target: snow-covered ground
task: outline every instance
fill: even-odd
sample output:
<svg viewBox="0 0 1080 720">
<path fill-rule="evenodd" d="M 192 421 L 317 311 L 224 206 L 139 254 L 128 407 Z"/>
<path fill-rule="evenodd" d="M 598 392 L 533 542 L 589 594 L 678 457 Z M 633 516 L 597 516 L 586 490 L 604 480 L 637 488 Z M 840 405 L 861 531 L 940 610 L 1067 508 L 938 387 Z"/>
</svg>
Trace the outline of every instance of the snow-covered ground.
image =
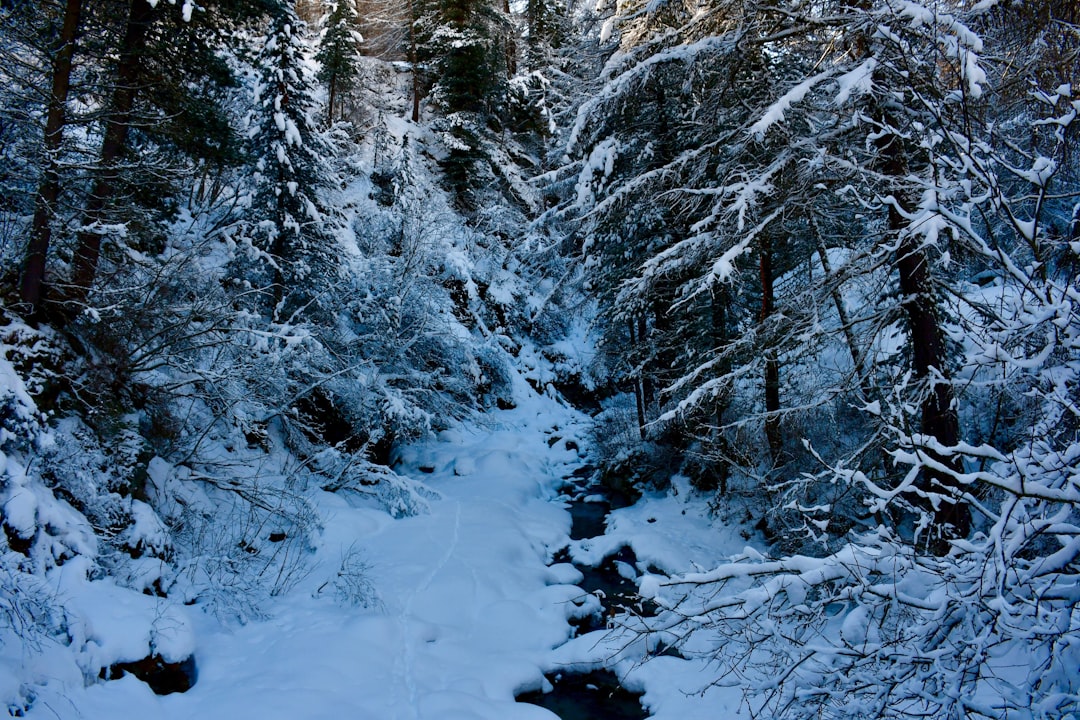
<svg viewBox="0 0 1080 720">
<path fill-rule="evenodd" d="M 626 638 L 598 631 L 567 643 L 574 632 L 566 620 L 581 613 L 582 592 L 571 585 L 581 576 L 568 565 L 549 566 L 555 553 L 569 544 L 570 517 L 559 497 L 562 480 L 583 463 L 587 419 L 551 398 L 531 395 L 515 409 L 494 413 L 486 427 L 462 427 L 404 451 L 399 470 L 422 480 L 442 497 L 432 500 L 430 513 L 398 519 L 375 507 L 354 507 L 328 492 L 317 497 L 326 521 L 306 577 L 275 604 L 268 619 L 227 626 L 197 608 L 170 607 L 192 630 L 199 681 L 187 692 L 158 697 L 133 676 L 83 687 L 61 678 L 47 684 L 28 713 L 34 718 L 260 718 L 481 719 L 504 720 L 553 718 L 547 710 L 513 700 L 517 692 L 545 687 L 544 673 L 571 666 L 587 668 L 617 661 L 616 668 L 660 718 L 717 717 L 718 711 L 735 712 L 740 694 L 728 690 L 696 695 L 709 681 L 706 668 L 672 657 L 641 664 L 640 645 L 619 651 Z M 579 562 L 596 563 L 625 544 L 631 544 L 641 559 L 639 571 L 650 564 L 668 572 L 714 562 L 739 543 L 736 535 L 729 539 L 704 516 L 704 507 L 681 497 L 653 497 L 613 515 L 610 537 L 571 543 L 571 553 Z M 326 581 L 344 564 L 353 595 L 331 592 Z"/>
</svg>

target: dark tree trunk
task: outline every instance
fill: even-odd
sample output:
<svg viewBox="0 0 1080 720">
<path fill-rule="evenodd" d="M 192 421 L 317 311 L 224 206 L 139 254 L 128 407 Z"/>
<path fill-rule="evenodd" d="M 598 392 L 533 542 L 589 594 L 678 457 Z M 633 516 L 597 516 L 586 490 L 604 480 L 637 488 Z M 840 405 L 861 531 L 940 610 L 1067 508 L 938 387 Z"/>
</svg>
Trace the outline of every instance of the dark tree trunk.
<svg viewBox="0 0 1080 720">
<path fill-rule="evenodd" d="M 327 124 L 328 127 L 332 126 L 334 122 L 334 108 L 336 100 L 337 88 L 337 80 L 336 76 L 330 78 L 328 90 L 328 100 L 327 109 L 328 113 Z"/>
<path fill-rule="evenodd" d="M 155 18 L 155 9 L 145 0 L 132 0 L 126 30 L 120 47 L 115 86 L 107 118 L 100 156 L 98 175 L 83 213 L 82 228 L 78 233 L 72 280 L 73 290 L 71 299 L 78 305 L 84 303 L 97 274 L 102 235 L 92 227 L 105 219 L 105 210 L 115 191 L 116 179 L 116 164 L 126 147 L 129 133 L 141 66 L 141 56 L 145 48 L 149 29 Z"/>
<path fill-rule="evenodd" d="M 72 67 L 82 8 L 82 0 L 67 0 L 65 7 L 60 36 L 54 50 L 50 93 L 48 102 L 44 138 L 43 176 L 39 187 L 29 240 L 26 250 L 20 286 L 20 298 L 27 305 L 30 316 L 36 314 L 41 303 L 44 281 L 45 266 L 51 241 L 51 223 L 60 194 L 59 159 L 66 122 L 66 107 L 69 93 Z"/>
<path fill-rule="evenodd" d="M 634 390 L 639 433 L 641 440 L 645 440 L 646 436 L 646 410 L 643 385 L 640 373 L 634 376 Z M 636 332 L 635 320 L 632 318 L 628 320 L 629 339 L 631 348 L 634 348 L 639 338 Z"/>
<path fill-rule="evenodd" d="M 780 401 L 779 362 L 777 358 L 775 348 L 767 347 L 762 349 L 765 355 L 764 370 L 765 432 L 772 462 L 776 465 L 780 464 L 782 447 L 782 437 L 780 429 Z M 760 260 L 760 275 L 762 298 L 760 321 L 763 326 L 774 311 L 774 290 L 772 237 L 766 232 L 761 235 Z"/>
<path fill-rule="evenodd" d="M 649 363 L 643 359 L 639 373 L 642 401 L 646 418 L 649 410 L 655 404 L 655 386 L 648 367 Z M 651 336 L 646 315 L 643 313 L 637 317 L 637 341 L 646 357 L 648 352 L 647 344 Z M 642 428 L 644 434 L 644 422 Z"/>
<path fill-rule="evenodd" d="M 513 32 L 506 34 L 506 46 L 505 50 L 506 66 L 507 71 L 506 76 L 507 80 L 513 77 L 517 74 L 517 46 Z M 505 22 L 511 23 L 512 14 L 511 13 L 510 0 L 503 0 L 503 8 Z"/>
<path fill-rule="evenodd" d="M 413 123 L 418 123 L 420 119 L 420 70 L 418 62 L 418 52 L 415 26 L 418 20 L 418 13 L 416 7 L 417 0 L 410 0 L 409 7 L 410 20 L 409 29 L 409 60 L 412 70 L 412 109 L 411 118 Z"/>
<path fill-rule="evenodd" d="M 959 439 L 959 422 L 947 366 L 946 350 L 937 310 L 928 258 L 924 250 L 910 235 L 904 234 L 906 220 L 895 206 L 889 206 L 889 230 L 900 236 L 896 253 L 902 304 L 908 323 L 912 353 L 912 369 L 916 378 L 930 385 L 921 405 L 921 432 L 933 438 L 943 446 L 955 446 Z M 965 537 L 970 529 L 970 508 L 957 497 L 961 491 L 953 474 L 924 467 L 919 477 L 919 488 L 925 492 L 953 497 L 931 509 L 938 529 L 943 537 Z M 883 160 L 883 168 L 888 175 L 899 178 L 907 174 L 900 140 L 895 135 L 885 135 L 877 144 Z M 930 453 L 932 459 L 958 473 L 963 470 L 958 458 Z M 948 550 L 944 543 L 936 543 L 936 549 L 943 552 Z"/>
</svg>

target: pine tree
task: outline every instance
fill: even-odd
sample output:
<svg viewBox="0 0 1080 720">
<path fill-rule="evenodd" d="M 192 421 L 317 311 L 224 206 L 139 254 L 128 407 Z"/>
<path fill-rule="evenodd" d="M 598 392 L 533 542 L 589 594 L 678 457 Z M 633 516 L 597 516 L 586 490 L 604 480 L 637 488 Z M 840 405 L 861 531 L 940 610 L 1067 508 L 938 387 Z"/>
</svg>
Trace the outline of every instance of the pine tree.
<svg viewBox="0 0 1080 720">
<path fill-rule="evenodd" d="M 82 228 L 78 233 L 71 280 L 72 289 L 71 300 L 77 305 L 82 305 L 88 296 L 97 273 L 103 235 L 99 227 L 106 221 L 106 211 L 115 191 L 117 182 L 117 166 L 126 148 L 134 117 L 136 95 L 142 83 L 140 75 L 142 57 L 147 44 L 150 27 L 157 18 L 157 9 L 146 0 L 131 0 L 120 45 L 112 95 L 106 115 L 97 176 L 83 212 Z"/>
<path fill-rule="evenodd" d="M 580 213 L 592 286 L 600 292 L 609 343 L 626 362 L 640 425 L 659 438 L 666 427 L 699 443 L 692 454 L 707 458 L 722 477 L 735 465 L 749 478 L 775 477 L 779 470 L 812 472 L 818 460 L 801 449 L 795 429 L 833 414 L 832 397 L 852 396 L 852 405 L 876 402 L 883 388 L 910 370 L 913 405 L 921 409 L 915 424 L 931 445 L 954 446 L 961 435 L 951 377 L 955 354 L 943 337 L 946 319 L 933 270 L 933 254 L 920 240 L 924 231 L 911 220 L 935 161 L 925 134 L 951 110 L 938 65 L 922 60 L 912 46 L 932 56 L 933 41 L 916 33 L 909 44 L 886 42 L 869 31 L 868 11 L 840 5 L 828 19 L 846 43 L 835 47 L 818 33 L 815 16 L 775 14 L 771 5 L 718 6 L 674 31 L 664 29 L 670 9 L 634 20 L 625 30 L 623 53 L 608 64 L 607 85 L 585 102 L 570 133 L 568 154 L 580 163 L 563 171 L 578 174 L 568 206 Z M 927 448 L 934 461 L 921 464 L 908 511 L 929 514 L 941 537 L 966 535 L 969 523 L 954 481 L 960 461 Z M 881 282 L 881 258 L 888 257 L 898 286 L 851 314 L 843 299 L 850 274 L 807 284 L 800 269 L 829 264 L 831 252 L 846 258 L 846 273 L 864 273 L 860 282 Z M 815 353 L 839 342 L 853 363 L 829 390 L 791 381 L 816 364 Z M 868 351 L 901 326 L 906 336 L 905 357 L 868 364 Z M 884 483 L 903 481 L 875 452 L 858 451 L 852 462 Z M 872 424 L 850 428 L 854 449 L 885 442 Z M 685 329 L 711 325 L 728 331 L 682 335 Z M 832 439 L 809 432 L 809 441 L 835 445 Z M 910 86 L 916 87 L 912 102 L 897 102 Z M 845 319 L 822 324 L 821 317 L 835 312 Z M 842 187 L 857 197 L 831 194 L 830 187 Z M 856 105 L 854 118 L 838 108 Z M 728 448 L 747 447 L 737 458 Z"/>
<path fill-rule="evenodd" d="M 280 3 L 271 17 L 253 65 L 258 75 L 255 81 L 249 145 L 256 171 L 252 211 L 259 244 L 272 257 L 274 297 L 279 302 L 292 293 L 303 295 L 302 281 L 312 279 L 312 273 L 327 270 L 328 257 L 326 216 L 319 192 L 329 184 L 328 146 L 317 126 L 316 113 L 318 109 L 312 92 L 315 80 L 304 60 L 303 25 L 288 3 Z"/>
<path fill-rule="evenodd" d="M 473 209 L 472 188 L 483 183 L 484 173 L 478 173 L 478 163 L 485 155 L 482 147 L 492 131 L 499 128 L 511 70 L 507 59 L 511 43 L 509 18 L 504 5 L 496 0 L 438 0 L 431 5 L 422 6 L 418 24 L 421 29 L 419 59 L 432 65 L 432 87 L 430 98 L 442 116 L 441 128 L 447 145 L 447 156 L 441 163 L 446 180 L 464 207 Z"/>
<path fill-rule="evenodd" d="M 45 266 L 51 244 L 53 216 L 57 213 L 60 193 L 60 179 L 59 160 L 67 118 L 67 107 L 76 43 L 81 21 L 82 0 L 67 0 L 63 7 L 59 32 L 55 44 L 50 50 L 52 64 L 44 133 L 42 178 L 38 189 L 35 209 L 20 282 L 20 297 L 31 315 L 36 314 L 41 301 L 45 275 Z"/>
<path fill-rule="evenodd" d="M 571 136 L 564 197 L 578 215 L 593 275 L 610 306 L 644 314 L 657 299 L 681 322 L 631 330 L 616 313 L 602 318 L 603 330 L 660 346 L 719 298 L 721 312 L 740 310 L 732 326 L 675 363 L 678 378 L 660 391 L 670 399 L 650 428 L 681 421 L 702 448 L 713 430 L 737 439 L 744 459 L 718 448 L 707 471 L 723 477 L 726 463 L 749 498 L 759 497 L 772 559 L 747 558 L 657 583 L 661 614 L 640 629 L 685 638 L 689 654 L 708 643 L 724 677 L 738 676 L 755 714 L 782 719 L 1075 715 L 1079 684 L 1061 650 L 1078 642 L 1074 588 L 1080 569 L 1076 462 L 1080 343 L 1077 259 L 1077 73 L 1080 50 L 1075 3 L 872 2 L 808 4 L 710 4 L 676 34 L 641 35 L 610 60 L 604 86 L 584 102 Z M 697 138 L 649 167 L 634 141 L 656 109 L 642 110 L 650 84 L 666 72 L 669 97 L 685 88 L 698 100 Z M 652 197 L 676 209 L 669 240 L 653 232 L 618 245 L 620 219 L 631 231 Z M 1011 669 L 1000 660 L 1014 656 L 1030 659 Z M 701 424 L 719 405 L 725 417 Z M 696 84 L 710 71 L 716 84 Z"/>
<path fill-rule="evenodd" d="M 327 115 L 327 122 L 332 124 L 335 108 L 342 104 L 342 97 L 353 89 L 359 72 L 360 44 L 364 41 L 359 31 L 359 19 L 356 8 L 355 0 L 338 0 L 331 5 L 330 12 L 325 16 L 316 59 L 321 65 L 317 76 L 328 88 Z"/>
<path fill-rule="evenodd" d="M 98 22 L 115 27 L 116 39 L 99 38 L 107 46 L 116 43 L 116 52 L 107 47 L 104 56 L 110 60 L 102 73 L 110 96 L 100 116 L 100 147 L 77 235 L 67 300 L 70 310 L 78 311 L 92 290 L 98 273 L 103 240 L 110 225 L 131 221 L 130 210 L 140 206 L 157 213 L 170 206 L 160 200 L 171 193 L 170 178 L 174 172 L 160 152 L 172 153 L 186 158 L 227 162 L 236 160 L 234 136 L 216 91 L 234 82 L 231 71 L 216 52 L 216 44 L 232 22 L 258 11 L 257 4 L 225 0 L 196 9 L 189 3 L 179 7 L 139 0 L 100 7 Z M 162 179 L 162 184 L 151 190 L 147 185 L 147 177 Z"/>
</svg>

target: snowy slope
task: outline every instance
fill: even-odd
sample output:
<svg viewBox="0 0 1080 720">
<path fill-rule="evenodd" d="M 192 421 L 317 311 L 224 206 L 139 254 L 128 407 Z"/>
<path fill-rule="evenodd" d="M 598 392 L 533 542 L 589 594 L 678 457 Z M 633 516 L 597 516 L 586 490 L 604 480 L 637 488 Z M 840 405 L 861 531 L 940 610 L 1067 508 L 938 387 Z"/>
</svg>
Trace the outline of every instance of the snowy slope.
<svg viewBox="0 0 1080 720">
<path fill-rule="evenodd" d="M 587 419 L 549 397 L 536 396 L 518 380 L 519 407 L 488 416 L 488 426 L 462 426 L 403 451 L 398 470 L 422 479 L 439 495 L 428 514 L 396 519 L 376 507 L 354 507 L 328 492 L 316 498 L 326 522 L 305 578 L 271 608 L 271 618 L 231 627 L 196 608 L 179 608 L 194 636 L 199 679 L 189 692 L 158 697 L 132 676 L 82 687 L 80 677 L 57 678 L 40 690 L 28 718 L 230 718 L 482 719 L 503 720 L 552 718 L 547 710 L 513 700 L 516 693 L 544 687 L 543 672 L 605 664 L 619 655 L 614 645 L 627 641 L 620 633 L 595 632 L 567 643 L 573 632 L 566 619 L 574 614 L 582 591 L 567 584 L 579 576 L 565 565 L 548 568 L 555 552 L 569 544 L 570 518 L 558 494 L 564 478 L 584 462 L 573 447 L 586 448 Z M 720 559 L 712 541 L 724 540 L 695 504 L 658 496 L 615 515 L 611 538 L 598 540 L 595 547 L 633 544 L 647 561 L 674 568 Z M 704 667 L 670 657 L 640 665 L 640 646 L 621 653 L 620 674 L 632 670 L 629 685 L 649 691 L 644 700 L 668 718 L 708 717 L 738 707 L 738 694 L 687 695 L 701 689 Z M 353 596 L 334 591 L 335 572 L 343 566 L 352 569 Z M 570 551 L 586 562 L 599 562 L 608 548 L 587 559 L 587 547 L 577 540 Z"/>
<path fill-rule="evenodd" d="M 269 620 L 229 629 L 196 609 L 187 614 L 195 628 L 199 681 L 188 693 L 158 697 L 132 677 L 82 688 L 55 682 L 31 709 L 30 717 L 97 718 L 422 718 L 547 718 L 546 710 L 514 702 L 514 692 L 542 685 L 541 668 L 550 650 L 568 638 L 566 588 L 547 584 L 554 579 L 547 566 L 552 549 L 566 543 L 570 517 L 554 499 L 560 478 L 580 462 L 575 453 L 547 446 L 544 430 L 578 423 L 580 419 L 551 400 L 536 397 L 534 404 L 499 414 L 497 427 L 451 431 L 408 452 L 405 467 L 435 468 L 425 479 L 443 498 L 432 502 L 432 513 L 393 521 L 383 510 L 351 507 L 330 493 L 318 498 L 327 521 L 309 576 L 279 603 Z M 321 587 L 350 552 L 361 554 L 376 597 L 367 609 L 336 601 Z"/>
</svg>

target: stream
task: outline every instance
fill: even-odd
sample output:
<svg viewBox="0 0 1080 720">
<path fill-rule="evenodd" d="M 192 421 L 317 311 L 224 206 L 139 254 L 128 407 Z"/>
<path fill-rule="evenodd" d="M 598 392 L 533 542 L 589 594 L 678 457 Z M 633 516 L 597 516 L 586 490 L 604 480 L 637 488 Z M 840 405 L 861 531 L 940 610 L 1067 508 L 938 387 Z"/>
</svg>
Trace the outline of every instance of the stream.
<svg viewBox="0 0 1080 720">
<path fill-rule="evenodd" d="M 532 691 L 516 696 L 518 701 L 538 705 L 553 712 L 562 720 L 642 720 L 649 716 L 640 703 L 641 694 L 632 692 L 622 687 L 616 674 L 606 668 L 587 672 L 555 672 L 545 675 L 551 687 L 545 691 Z M 574 563 L 568 548 L 564 548 L 552 559 L 552 565 L 570 563 L 584 576 L 577 584 L 584 593 L 599 598 L 599 609 L 584 617 L 571 621 L 578 635 L 607 629 L 610 616 L 627 608 L 643 614 L 654 614 L 654 607 L 642 607 L 636 593 L 636 558 L 630 546 L 624 546 L 596 567 Z M 593 470 L 584 466 L 568 479 L 564 491 L 572 518 L 571 541 L 585 540 L 603 535 L 606 530 L 606 519 L 611 510 L 631 504 L 631 500 L 601 486 L 592 480 Z"/>
</svg>

